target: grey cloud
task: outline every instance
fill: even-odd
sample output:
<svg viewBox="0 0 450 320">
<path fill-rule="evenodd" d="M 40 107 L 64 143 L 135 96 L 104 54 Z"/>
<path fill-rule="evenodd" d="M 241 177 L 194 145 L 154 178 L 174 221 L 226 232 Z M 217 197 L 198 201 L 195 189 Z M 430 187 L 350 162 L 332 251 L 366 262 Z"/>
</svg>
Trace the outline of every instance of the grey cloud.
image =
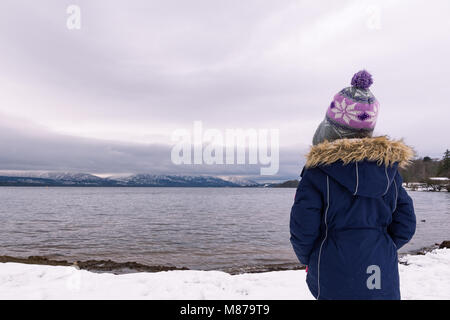
<svg viewBox="0 0 450 320">
<path fill-rule="evenodd" d="M 38 128 L 24 130 L 15 124 L 11 125 L 0 121 L 0 150 L 0 170 L 18 170 L 59 171 L 84 172 L 100 174 L 117 173 L 183 174 L 188 175 L 200 175 L 204 174 L 215 175 L 233 175 L 258 176 L 261 165 L 174 165 L 171 161 L 171 146 L 159 144 L 134 144 L 81 138 L 57 134 Z M 284 149 L 281 152 L 280 170 L 277 175 L 265 178 L 269 180 L 287 178 L 298 175 L 298 168 L 300 168 L 300 150 Z"/>
<path fill-rule="evenodd" d="M 437 0 L 431 5 L 425 0 L 399 1 L 257 1 L 170 0 L 166 1 L 80 0 L 76 2 L 82 9 L 82 28 L 78 31 L 66 30 L 66 8 L 72 1 L 48 0 L 3 0 L 0 5 L 0 35 L 3 39 L 0 49 L 0 112 L 10 116 L 17 116 L 60 132 L 70 132 L 74 137 L 44 138 L 37 143 L 29 127 L 17 134 L 15 150 L 34 149 L 34 156 L 15 157 L 7 166 L 55 166 L 60 160 L 65 166 L 94 171 L 106 167 L 110 170 L 181 170 L 165 163 L 165 147 L 133 145 L 133 137 L 146 129 L 165 127 L 191 127 L 194 120 L 202 120 L 206 126 L 220 128 L 280 128 L 282 146 L 287 158 L 304 150 L 333 95 L 348 84 L 353 73 L 364 66 L 374 74 L 373 92 L 382 104 L 376 131 L 397 138 L 404 138 L 422 155 L 439 156 L 448 146 L 446 124 L 450 114 L 447 104 L 447 76 L 450 72 L 449 1 Z M 374 5 L 380 8 L 380 30 L 367 29 L 367 7 Z M 126 128 L 119 139 L 130 143 L 106 143 L 102 140 L 115 134 L 114 129 Z M 88 140 L 76 137 L 77 133 L 82 136 L 84 124 L 100 128 Z M 294 173 L 293 159 L 283 163 L 281 169 Z M 236 170 L 219 167 L 200 170 Z M 6 165 L 9 155 L 2 155 L 2 164 Z M 151 132 L 156 136 L 169 136 L 164 132 Z M 55 161 L 49 164 L 49 153 Z"/>
</svg>

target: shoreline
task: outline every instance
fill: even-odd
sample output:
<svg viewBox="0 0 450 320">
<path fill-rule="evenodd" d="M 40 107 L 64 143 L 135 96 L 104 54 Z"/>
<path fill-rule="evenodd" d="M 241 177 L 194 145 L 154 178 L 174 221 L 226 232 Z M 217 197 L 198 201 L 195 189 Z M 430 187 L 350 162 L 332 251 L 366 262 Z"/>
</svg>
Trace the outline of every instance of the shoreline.
<svg viewBox="0 0 450 320">
<path fill-rule="evenodd" d="M 111 260 L 95 260 L 73 261 L 50 259 L 44 256 L 15 257 L 7 255 L 0 255 L 0 263 L 15 263 L 31 265 L 57 266 L 70 267 L 75 267 L 80 270 L 84 270 L 97 273 L 125 274 L 149 272 L 152 273 L 166 271 L 218 271 L 227 273 L 231 275 L 235 275 L 247 273 L 260 273 L 278 271 L 301 270 L 305 269 L 305 266 L 295 263 L 279 263 L 260 265 L 248 265 L 228 267 L 217 269 L 192 269 L 181 266 L 181 267 L 169 265 L 153 265 L 143 264 L 135 261 L 119 262 Z"/>
<path fill-rule="evenodd" d="M 146 272 L 116 275 L 109 273 L 97 273 L 66 266 L 55 266 L 12 263 L 0 263 L 0 299 L 66 300 L 71 299 L 95 300 L 132 299 L 183 300 L 187 297 L 192 300 L 280 300 L 314 300 L 305 282 L 307 273 L 303 270 L 295 270 L 240 274 L 234 275 L 219 271 L 176 270 L 164 272 Z M 407 255 L 399 259 L 399 269 L 401 297 L 406 300 L 439 299 L 450 300 L 450 249 L 444 248 L 417 255 Z"/>
<path fill-rule="evenodd" d="M 153 273 L 165 271 L 215 271 L 224 272 L 231 275 L 264 273 L 269 272 L 304 270 L 306 266 L 296 263 L 277 263 L 262 265 L 248 265 L 229 267 L 218 269 L 205 270 L 199 269 L 191 269 L 182 266 L 162 265 L 148 265 L 133 261 L 121 262 L 110 260 L 97 260 L 73 261 L 50 259 L 44 256 L 15 257 L 7 255 L 0 255 L 0 263 L 15 263 L 31 265 L 57 266 L 70 267 L 75 267 L 80 270 L 84 270 L 96 273 L 127 274 L 148 272 L 146 273 Z M 424 255 L 436 249 L 450 248 L 450 241 L 443 241 L 441 244 L 437 244 L 409 252 L 398 254 L 400 263 L 402 258 L 406 256 L 415 256 Z"/>
</svg>

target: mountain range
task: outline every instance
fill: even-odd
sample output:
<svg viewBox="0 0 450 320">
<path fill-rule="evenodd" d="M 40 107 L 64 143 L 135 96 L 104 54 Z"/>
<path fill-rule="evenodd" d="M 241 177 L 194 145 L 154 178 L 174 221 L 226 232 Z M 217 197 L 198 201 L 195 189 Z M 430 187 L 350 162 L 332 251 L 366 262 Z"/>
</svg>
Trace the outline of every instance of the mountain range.
<svg viewBox="0 0 450 320">
<path fill-rule="evenodd" d="M 5 173 L 0 172 L 0 186 L 85 186 L 108 187 L 259 187 L 263 185 L 240 177 L 232 177 L 222 176 L 218 177 L 212 176 L 193 176 L 171 175 L 136 174 L 125 176 L 114 176 L 102 178 L 91 174 L 83 173 L 55 172 L 23 172 Z"/>
</svg>

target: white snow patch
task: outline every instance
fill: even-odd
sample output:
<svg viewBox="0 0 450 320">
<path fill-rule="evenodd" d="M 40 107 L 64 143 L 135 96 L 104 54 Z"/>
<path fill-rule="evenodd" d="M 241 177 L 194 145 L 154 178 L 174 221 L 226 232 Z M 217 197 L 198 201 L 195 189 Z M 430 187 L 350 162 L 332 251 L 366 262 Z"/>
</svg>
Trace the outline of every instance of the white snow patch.
<svg viewBox="0 0 450 320">
<path fill-rule="evenodd" d="M 94 273 L 70 267 L 31 265 L 12 263 L 0 263 L 0 299 L 313 299 L 305 282 L 306 274 L 304 270 L 271 272 L 252 274 L 232 275 L 217 271 L 173 271 L 153 273 L 139 273 L 120 275 Z M 423 255 L 408 255 L 401 259 L 410 265 L 400 265 L 401 289 L 403 299 L 450 299 L 450 249 L 440 249 Z"/>
<path fill-rule="evenodd" d="M 399 265 L 402 299 L 450 299 L 450 249 L 438 249 L 423 255 L 408 255 L 400 260 L 408 263 L 408 265 Z"/>
</svg>

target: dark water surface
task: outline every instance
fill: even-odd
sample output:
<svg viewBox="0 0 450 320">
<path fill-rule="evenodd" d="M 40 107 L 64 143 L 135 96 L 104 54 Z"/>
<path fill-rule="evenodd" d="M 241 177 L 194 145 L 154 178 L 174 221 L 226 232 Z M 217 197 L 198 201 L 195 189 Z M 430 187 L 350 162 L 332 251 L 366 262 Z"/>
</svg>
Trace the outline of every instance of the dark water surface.
<svg viewBox="0 0 450 320">
<path fill-rule="evenodd" d="M 119 262 L 133 261 L 150 265 L 165 265 L 207 270 L 237 268 L 249 266 L 274 265 L 292 266 L 297 264 L 289 242 L 289 214 L 296 189 L 243 188 L 50 188 L 0 187 L 0 254 L 19 257 L 38 256 L 69 260 L 109 259 Z M 413 251 L 450 238 L 450 193 L 409 192 L 414 200 L 418 221 L 417 231 L 414 239 L 401 252 Z"/>
</svg>

